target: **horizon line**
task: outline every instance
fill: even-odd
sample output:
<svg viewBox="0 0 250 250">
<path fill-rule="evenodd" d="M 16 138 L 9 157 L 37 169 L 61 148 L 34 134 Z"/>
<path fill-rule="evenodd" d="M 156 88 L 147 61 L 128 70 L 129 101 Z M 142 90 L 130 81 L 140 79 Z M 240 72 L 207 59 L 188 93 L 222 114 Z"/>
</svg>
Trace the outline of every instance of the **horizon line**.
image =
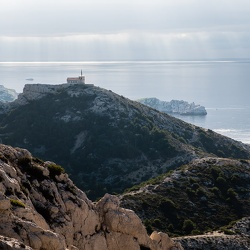
<svg viewBox="0 0 250 250">
<path fill-rule="evenodd" d="M 38 63 L 44 64 L 49 63 L 53 64 L 60 63 L 69 63 L 67 64 L 74 63 L 155 63 L 153 62 L 162 63 L 166 63 L 185 62 L 232 62 L 249 61 L 250 63 L 250 58 L 236 58 L 222 59 L 223 58 L 219 59 L 193 59 L 187 60 L 182 59 L 178 60 L 97 60 L 77 61 L 0 61 L 1 64 L 5 63 L 8 64 L 15 63 L 20 64 L 29 63 L 27 64 Z"/>
</svg>

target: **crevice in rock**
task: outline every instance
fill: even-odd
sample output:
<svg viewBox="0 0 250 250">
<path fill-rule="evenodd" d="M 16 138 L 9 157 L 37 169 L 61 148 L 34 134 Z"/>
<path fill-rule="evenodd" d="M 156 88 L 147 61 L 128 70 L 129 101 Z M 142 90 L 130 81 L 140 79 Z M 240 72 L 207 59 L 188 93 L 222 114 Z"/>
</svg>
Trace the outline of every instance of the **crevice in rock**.
<svg viewBox="0 0 250 250">
<path fill-rule="evenodd" d="M 152 250 L 150 248 L 140 245 L 140 250 Z"/>
</svg>

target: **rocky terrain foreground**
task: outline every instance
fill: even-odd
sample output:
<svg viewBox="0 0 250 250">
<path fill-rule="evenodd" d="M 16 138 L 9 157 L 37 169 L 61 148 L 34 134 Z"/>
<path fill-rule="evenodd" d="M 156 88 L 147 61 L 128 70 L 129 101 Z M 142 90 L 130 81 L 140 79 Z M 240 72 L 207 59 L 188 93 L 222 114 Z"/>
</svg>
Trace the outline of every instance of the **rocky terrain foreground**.
<svg viewBox="0 0 250 250">
<path fill-rule="evenodd" d="M 8 250 L 19 249 L 64 250 L 62 249 L 97 250 L 175 250 L 182 250 L 180 243 L 176 243 L 166 235 L 168 234 L 153 232 L 149 237 L 146 230 L 138 216 L 131 210 L 124 209 L 119 206 L 119 199 L 115 196 L 107 194 L 96 203 L 91 202 L 82 191 L 76 187 L 64 172 L 63 168 L 51 162 L 45 162 L 33 157 L 27 150 L 3 145 L 1 144 L 0 149 L 0 249 Z"/>
</svg>

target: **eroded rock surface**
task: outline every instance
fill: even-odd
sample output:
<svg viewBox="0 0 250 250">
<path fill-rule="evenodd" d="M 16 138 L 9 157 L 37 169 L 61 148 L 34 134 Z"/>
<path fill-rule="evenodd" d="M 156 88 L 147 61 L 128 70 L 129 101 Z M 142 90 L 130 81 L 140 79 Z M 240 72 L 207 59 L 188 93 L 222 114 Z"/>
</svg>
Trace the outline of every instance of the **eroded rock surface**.
<svg viewBox="0 0 250 250">
<path fill-rule="evenodd" d="M 119 200 L 117 197 L 107 194 L 99 201 L 95 204 L 90 201 L 83 192 L 76 187 L 64 172 L 62 168 L 54 163 L 50 162 L 44 162 L 39 159 L 34 158 L 27 150 L 0 145 L 0 249 L 34 249 L 61 250 L 65 249 L 104 250 L 136 250 L 145 249 L 158 250 L 183 249 L 179 243 L 176 243 L 165 234 L 154 232 L 148 237 L 146 230 L 138 216 L 131 210 L 124 209 L 119 206 Z"/>
</svg>

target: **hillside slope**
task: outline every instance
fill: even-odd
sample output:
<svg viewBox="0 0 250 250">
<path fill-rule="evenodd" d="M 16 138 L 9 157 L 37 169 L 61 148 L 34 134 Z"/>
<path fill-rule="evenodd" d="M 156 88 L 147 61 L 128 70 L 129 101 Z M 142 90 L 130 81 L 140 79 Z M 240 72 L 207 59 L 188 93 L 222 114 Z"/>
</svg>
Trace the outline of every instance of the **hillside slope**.
<svg viewBox="0 0 250 250">
<path fill-rule="evenodd" d="M 172 235 L 200 234 L 210 230 L 217 230 L 233 221 L 250 216 L 250 160 L 238 160 L 209 157 L 196 160 L 156 179 L 131 189 L 122 196 L 121 195 L 122 205 L 127 208 L 133 209 L 145 223 L 149 231 L 159 229 Z"/>
<path fill-rule="evenodd" d="M 185 250 L 212 250 L 216 249 L 221 250 L 250 250 L 250 217 L 246 217 L 234 223 L 234 225 L 230 225 L 228 226 L 230 234 L 225 234 L 221 232 L 214 232 L 203 235 L 188 236 L 175 238 L 175 240 L 181 243 Z"/>
<path fill-rule="evenodd" d="M 162 101 L 156 98 L 143 98 L 136 101 L 163 112 L 170 114 L 189 115 L 207 115 L 207 112 L 204 106 L 198 105 L 197 105 L 193 102 L 194 103 L 189 103 L 185 101 L 181 100 L 171 100 L 170 102 Z"/>
<path fill-rule="evenodd" d="M 93 86 L 83 85 L 47 85 L 35 84 L 25 86 L 24 91 L 15 102 L 8 106 L 8 112 L 4 111 L 1 116 L 0 129 L 0 138 L 3 143 L 15 146 L 26 148 L 38 157 L 45 158 L 57 162 L 65 167 L 75 182 L 81 189 L 86 190 L 91 198 L 95 198 L 107 192 L 120 192 L 129 187 L 196 159 L 205 156 L 214 155 L 222 157 L 245 158 L 250 158 L 250 147 L 215 133 L 210 130 L 206 130 L 184 122 L 168 115 L 118 95 L 110 91 Z"/>
</svg>

